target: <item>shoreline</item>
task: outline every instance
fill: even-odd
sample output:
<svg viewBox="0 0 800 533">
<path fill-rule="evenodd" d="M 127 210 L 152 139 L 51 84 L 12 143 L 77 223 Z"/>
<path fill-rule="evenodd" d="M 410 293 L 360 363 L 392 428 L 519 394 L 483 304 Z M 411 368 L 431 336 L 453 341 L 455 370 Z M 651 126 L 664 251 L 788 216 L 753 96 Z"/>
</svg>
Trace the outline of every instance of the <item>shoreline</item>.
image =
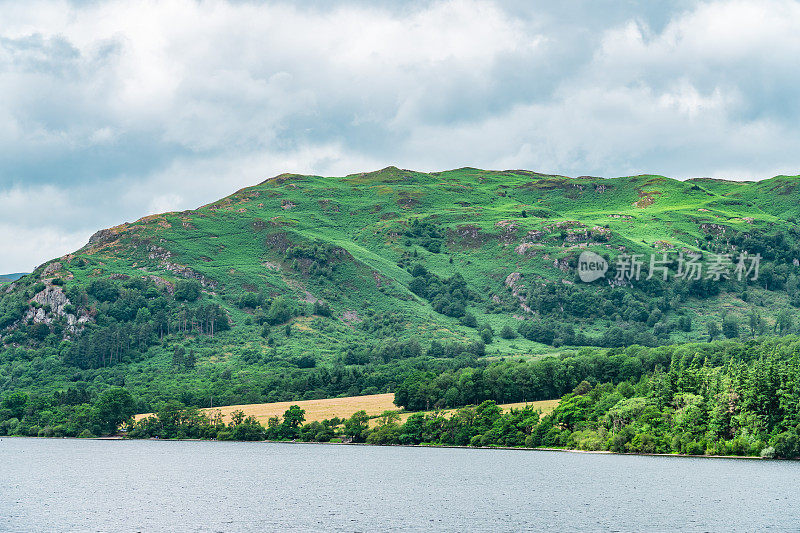
<svg viewBox="0 0 800 533">
<path fill-rule="evenodd" d="M 660 453 L 616 452 L 605 450 L 587 450 L 540 447 L 535 448 L 500 446 L 471 446 L 420 444 L 390 444 L 386 445 L 362 443 L 290 441 L 267 440 L 255 441 L 221 441 L 213 439 L 159 439 L 155 438 L 141 439 L 128 438 L 120 436 L 82 438 L 76 437 L 39 437 L 14 435 L 0 437 L 0 441 L 5 438 L 25 439 L 61 440 L 100 441 L 136 441 L 159 442 L 218 442 L 307 445 L 352 446 L 418 448 L 480 450 L 493 450 L 555 452 L 597 455 L 685 458 L 720 459 L 727 459 L 796 461 L 798 458 L 790 459 L 776 458 L 770 459 L 758 456 L 708 455 L 695 455 Z"/>
</svg>

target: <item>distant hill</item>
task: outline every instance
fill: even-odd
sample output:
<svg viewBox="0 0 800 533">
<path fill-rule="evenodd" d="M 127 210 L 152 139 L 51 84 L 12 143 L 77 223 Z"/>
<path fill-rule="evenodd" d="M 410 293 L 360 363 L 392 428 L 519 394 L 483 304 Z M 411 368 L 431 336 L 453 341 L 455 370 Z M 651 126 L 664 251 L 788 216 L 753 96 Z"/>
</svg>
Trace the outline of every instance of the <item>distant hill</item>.
<svg viewBox="0 0 800 533">
<path fill-rule="evenodd" d="M 97 387 L 99 383 L 125 383 L 147 403 L 166 398 L 201 404 L 213 395 L 215 405 L 387 392 L 411 370 L 431 371 L 501 357 L 526 358 L 581 349 L 585 345 L 615 348 L 634 344 L 653 345 L 795 330 L 800 256 L 800 177 L 784 175 L 756 183 L 703 179 L 683 181 L 652 175 L 612 178 L 571 178 L 522 170 L 490 171 L 468 168 L 428 174 L 393 167 L 336 178 L 285 173 L 194 210 L 159 214 L 97 232 L 82 249 L 48 262 L 7 288 L 0 302 L 0 333 L 6 349 L 0 357 L 0 392 L 17 388 L 59 390 Z M 762 255 L 758 280 L 733 279 L 676 279 L 678 254 L 701 253 L 707 269 L 715 254 L 730 254 L 733 261 L 743 252 Z M 606 276 L 590 284 L 581 282 L 576 270 L 580 253 L 593 251 L 610 264 Z M 638 254 L 643 263 L 641 280 L 616 279 L 620 254 Z M 647 278 L 650 254 L 668 254 L 672 260 L 667 281 Z"/>
<path fill-rule="evenodd" d="M 29 273 L 13 273 L 11 274 L 0 274 L 0 282 L 11 282 L 15 281 L 28 274 Z"/>
</svg>

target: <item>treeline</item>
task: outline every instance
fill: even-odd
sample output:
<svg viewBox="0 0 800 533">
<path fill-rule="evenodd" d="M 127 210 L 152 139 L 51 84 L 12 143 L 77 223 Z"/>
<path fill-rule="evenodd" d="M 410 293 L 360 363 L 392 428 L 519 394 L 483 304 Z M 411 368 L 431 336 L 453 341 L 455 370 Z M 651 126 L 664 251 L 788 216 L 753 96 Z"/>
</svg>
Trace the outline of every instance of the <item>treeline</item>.
<svg viewBox="0 0 800 533">
<path fill-rule="evenodd" d="M 557 398 L 571 391 L 582 381 L 587 380 L 593 383 L 619 382 L 639 379 L 643 375 L 658 368 L 669 368 L 673 361 L 687 358 L 700 364 L 723 365 L 730 361 L 747 361 L 770 354 L 774 351 L 800 354 L 800 348 L 795 347 L 798 341 L 796 335 L 782 338 L 762 338 L 744 343 L 733 341 L 651 347 L 636 346 L 608 350 L 583 348 L 576 353 L 557 357 L 546 357 L 533 361 L 503 361 L 483 367 L 463 367 L 436 374 L 429 372 L 413 372 L 408 374 L 395 390 L 395 404 L 413 410 L 456 407 L 490 400 L 505 403 Z"/>
<path fill-rule="evenodd" d="M 80 389 L 63 391 L 48 398 L 31 398 L 20 392 L 8 394 L 0 402 L 0 433 L 45 436 L 82 436 L 112 434 L 121 423 L 132 438 L 207 438 L 225 440 L 262 440 L 347 441 L 377 444 L 429 444 L 475 446 L 552 447 L 623 452 L 800 457 L 800 338 L 792 336 L 780 339 L 766 338 L 744 343 L 732 341 L 653 348 L 635 347 L 618 351 L 601 351 L 560 358 L 551 357 L 529 363 L 502 362 L 485 368 L 467 368 L 446 372 L 411 372 L 397 393 L 397 404 L 434 410 L 464 402 L 472 403 L 447 416 L 439 412 L 414 414 L 401 424 L 398 412 L 384 412 L 370 428 L 370 418 L 362 411 L 345 420 L 337 418 L 304 424 L 304 412 L 294 405 L 281 417 L 272 417 L 265 426 L 238 411 L 227 421 L 176 401 L 161 402 L 154 415 L 133 424 L 134 401 L 125 389 L 110 389 L 95 397 Z M 545 416 L 530 407 L 502 413 L 496 403 L 563 396 L 553 412 Z"/>
<path fill-rule="evenodd" d="M 305 411 L 295 404 L 289 407 L 281 417 L 277 416 L 270 417 L 265 426 L 253 416 L 246 416 L 240 409 L 231 413 L 227 422 L 219 411 L 201 411 L 193 407 L 188 407 L 177 401 L 166 402 L 152 415 L 134 423 L 130 420 L 126 425 L 127 437 L 135 438 L 183 439 L 187 438 L 225 440 L 256 441 L 261 440 L 319 442 L 366 442 L 370 434 L 370 417 L 362 410 L 345 419 L 337 417 L 303 424 L 305 420 Z M 399 420 L 399 414 L 395 411 L 386 411 L 378 419 L 378 425 L 393 424 Z"/>
<path fill-rule="evenodd" d="M 541 422 L 547 426 L 535 433 L 530 445 L 645 453 L 676 453 L 702 455 L 756 455 L 787 458 L 800 456 L 800 369 L 796 353 L 786 360 L 785 354 L 773 353 L 749 362 L 731 361 L 721 367 L 711 367 L 696 361 L 674 361 L 670 368 L 649 374 L 636 381 L 593 385 L 588 382 L 581 383 L 573 393 L 563 398 L 556 410 Z"/>
<path fill-rule="evenodd" d="M 547 357 L 531 362 L 503 362 L 483 368 L 461 368 L 438 374 L 427 372 L 414 372 L 404 379 L 395 392 L 395 404 L 411 410 L 424 410 L 436 408 L 449 408 L 472 404 L 478 404 L 486 400 L 493 400 L 502 403 L 542 400 L 556 398 L 570 391 L 583 380 L 588 379 L 603 382 L 617 382 L 639 378 L 644 372 L 652 370 L 658 365 L 669 365 L 670 355 L 668 351 L 641 350 L 615 355 L 593 352 L 560 358 Z"/>
<path fill-rule="evenodd" d="M 71 388 L 48 395 L 31 396 L 21 391 L 6 394 L 0 402 L 0 435 L 13 435 L 41 437 L 90 437 L 116 434 L 120 425 L 130 421 L 136 411 L 136 404 L 130 392 L 123 388 L 116 387 L 110 388 L 99 394 L 95 394 L 85 388 Z"/>
<path fill-rule="evenodd" d="M 57 345 L 35 348 L 13 347 L 0 351 L 0 398 L 5 390 L 23 390 L 35 397 L 52 395 L 57 384 L 86 383 L 125 386 L 135 393 L 139 412 L 153 411 L 161 401 L 176 399 L 187 405 L 208 406 L 213 396 L 215 405 L 226 405 L 326 398 L 392 392 L 407 374 L 417 370 L 439 373 L 462 367 L 483 366 L 479 358 L 484 352 L 482 343 L 432 343 L 426 346 L 413 339 L 403 341 L 387 338 L 368 343 L 351 343 L 333 360 L 321 359 L 310 351 L 298 355 L 284 352 L 277 346 L 266 350 L 246 347 L 233 349 L 238 355 L 225 364 L 209 365 L 202 363 L 217 353 L 217 339 L 197 337 L 186 343 L 174 335 L 144 351 L 120 356 L 122 364 L 110 363 L 111 352 L 102 352 L 113 343 L 99 338 L 93 345 L 91 335 L 78 342 L 62 342 Z M 82 342 L 87 342 L 83 360 L 94 358 L 100 363 L 83 367 L 71 366 L 75 361 L 73 353 Z M 136 360 L 138 365 L 151 363 L 165 369 L 147 376 L 131 369 L 130 360 Z M 102 357 L 106 357 L 106 366 L 102 366 Z"/>
<path fill-rule="evenodd" d="M 227 425 L 219 417 L 209 419 L 190 408 L 183 410 L 181 426 L 162 422 L 176 419 L 160 414 L 137 425 L 130 436 L 230 438 L 246 436 L 246 440 L 295 440 L 325 442 L 364 442 L 372 444 L 544 447 L 640 453 L 670 453 L 700 455 L 731 455 L 791 458 L 800 456 L 800 342 L 796 339 L 756 347 L 721 343 L 708 352 L 694 351 L 690 345 L 670 354 L 669 366 L 614 382 L 619 368 L 608 367 L 611 374 L 580 381 L 561 401 L 552 413 L 545 416 L 531 406 L 503 412 L 493 400 L 486 400 L 475 406 L 463 407 L 446 416 L 440 412 L 413 414 L 402 424 L 398 412 L 384 412 L 370 428 L 369 417 L 362 411 L 345 420 L 335 419 L 301 425 L 304 413 L 295 405 L 280 419 L 274 416 L 266 427 L 238 412 Z"/>
</svg>

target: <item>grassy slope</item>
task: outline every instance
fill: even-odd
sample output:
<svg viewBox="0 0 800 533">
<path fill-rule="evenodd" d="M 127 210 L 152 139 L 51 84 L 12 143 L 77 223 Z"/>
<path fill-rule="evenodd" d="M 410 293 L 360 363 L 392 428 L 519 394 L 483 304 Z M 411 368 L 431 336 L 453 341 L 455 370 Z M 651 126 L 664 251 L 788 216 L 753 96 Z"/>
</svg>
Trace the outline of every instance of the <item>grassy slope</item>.
<svg viewBox="0 0 800 533">
<path fill-rule="evenodd" d="M 102 262 L 102 276 L 112 273 L 139 274 L 136 268 L 163 275 L 157 261 L 148 260 L 138 242 L 145 240 L 172 253 L 171 259 L 223 284 L 222 292 L 242 291 L 242 287 L 254 286 L 307 299 L 306 292 L 329 301 L 340 316 L 346 309 L 359 313 L 366 308 L 403 310 L 416 319 L 407 332 L 419 334 L 432 321 L 459 338 L 469 334 L 454 321 L 437 314 L 406 288 L 411 276 L 396 263 L 403 253 L 416 249 L 429 269 L 444 277 L 460 271 L 474 289 L 504 295 L 503 279 L 514 270 L 553 280 L 565 278 L 564 273 L 552 265 L 553 260 L 572 256 L 582 248 L 616 252 L 621 246 L 632 252 L 650 253 L 656 243 L 694 249 L 705 236 L 699 226 L 703 223 L 723 224 L 738 230 L 765 230 L 786 224 L 786 217 L 799 214 L 797 178 L 775 178 L 754 184 L 712 180 L 677 181 L 655 175 L 606 179 L 546 177 L 523 171 L 497 172 L 462 169 L 428 175 L 391 168 L 342 178 L 283 175 L 194 211 L 153 216 L 114 229 L 121 239 L 107 245 L 82 251 Z M 322 241 L 344 248 L 351 256 L 342 262 L 341 283 L 316 283 L 298 274 L 282 261 L 285 242 L 299 242 Z M 533 245 L 534 254 L 522 256 L 514 250 L 528 232 L 563 221 L 577 221 L 588 226 L 608 226 L 614 237 L 605 244 L 547 242 Z M 428 219 L 452 231 L 442 254 L 431 254 L 419 246 L 405 247 L 403 233 L 414 218 Z M 509 321 L 508 316 L 486 316 L 496 328 Z M 503 222 L 517 225 L 502 242 Z M 538 216 L 520 217 L 523 209 Z M 89 275 L 95 264 L 76 276 Z"/>
<path fill-rule="evenodd" d="M 213 355 L 200 360 L 199 369 L 210 368 L 240 355 L 243 350 L 267 351 L 258 327 L 244 325 L 247 314 L 231 305 L 232 298 L 243 291 L 257 289 L 303 301 L 325 299 L 334 309 L 334 320 L 302 317 L 295 320 L 296 334 L 281 340 L 284 353 L 312 353 L 323 361 L 338 356 L 349 343 L 371 340 L 355 324 L 374 312 L 400 312 L 405 322 L 398 336 L 408 338 L 473 341 L 476 331 L 460 325 L 456 319 L 440 315 L 407 288 L 411 275 L 397 262 L 415 250 L 427 268 L 443 278 L 461 272 L 473 290 L 488 298 L 490 294 L 511 300 L 503 281 L 510 272 L 521 272 L 526 280 L 542 279 L 556 281 L 572 277 L 554 266 L 554 261 L 574 256 L 582 249 L 616 253 L 621 249 L 648 254 L 658 246 L 695 249 L 704 237 L 701 223 L 721 224 L 741 231 L 785 228 L 788 217 L 800 215 L 798 177 L 778 177 L 755 184 L 701 179 L 685 182 L 650 175 L 609 179 L 548 176 L 526 171 L 486 171 L 468 168 L 429 174 L 391 168 L 338 178 L 283 174 L 193 211 L 155 215 L 110 229 L 107 237 L 59 260 L 64 267 L 57 273 L 72 283 L 118 274 L 137 276 L 152 274 L 173 281 L 179 278 L 168 265 L 182 265 L 218 284 L 206 290 L 210 297 L 228 309 L 236 327 L 211 343 Z M 283 258 L 287 245 L 323 241 L 347 251 L 335 260 L 338 266 L 333 280 L 310 277 Z M 549 236 L 531 245 L 525 255 L 515 251 L 530 231 L 540 231 L 564 221 L 577 221 L 589 228 L 605 226 L 612 231 L 609 243 L 581 242 L 567 243 Z M 429 252 L 403 235 L 413 218 L 428 220 L 447 230 L 446 245 L 438 255 Z M 553 353 L 553 348 L 522 339 L 505 340 L 498 337 L 489 347 L 489 357 Z M 169 367 L 168 354 L 136 365 L 140 387 L 160 387 L 159 374 Z M 690 306 L 701 319 L 745 304 L 727 294 Z M 512 313 L 486 314 L 481 306 L 470 310 L 498 331 L 506 324 L 517 326 Z M 693 332 L 672 334 L 675 341 L 703 339 L 704 328 L 698 322 Z M 758 301 L 765 309 L 783 305 L 780 295 L 765 293 Z M 598 330 L 596 323 L 576 323 L 576 328 L 590 333 Z M 86 266 L 79 267 L 76 258 L 86 259 Z"/>
</svg>

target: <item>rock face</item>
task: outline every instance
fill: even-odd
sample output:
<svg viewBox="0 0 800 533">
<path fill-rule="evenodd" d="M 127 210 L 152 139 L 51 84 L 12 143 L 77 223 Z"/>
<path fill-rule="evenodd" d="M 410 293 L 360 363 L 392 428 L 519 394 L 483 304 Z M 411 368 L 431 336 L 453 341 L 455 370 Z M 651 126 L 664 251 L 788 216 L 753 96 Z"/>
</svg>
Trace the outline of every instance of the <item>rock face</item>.
<svg viewBox="0 0 800 533">
<path fill-rule="evenodd" d="M 160 266 L 164 269 L 186 278 L 198 280 L 204 288 L 214 289 L 218 286 L 217 282 L 202 275 L 189 267 L 175 263 L 169 260 L 172 256 L 171 252 L 161 247 L 152 245 L 148 247 L 148 255 L 149 259 L 159 261 Z M 172 294 L 172 289 L 169 290 Z"/>
<path fill-rule="evenodd" d="M 91 320 L 88 315 L 83 315 L 78 317 L 74 314 L 65 312 L 65 308 L 70 302 L 63 290 L 61 286 L 55 285 L 45 280 L 45 288 L 34 296 L 30 301 L 40 306 L 28 310 L 25 316 L 25 320 L 31 320 L 35 323 L 41 323 L 48 324 L 52 323 L 55 317 L 65 317 L 67 321 L 69 331 L 74 334 L 81 329 L 83 325 Z M 45 307 L 49 305 L 49 312 Z"/>
<path fill-rule="evenodd" d="M 115 233 L 107 229 L 102 230 L 98 231 L 91 236 L 88 243 L 90 245 L 102 244 L 116 240 L 118 237 Z"/>
<path fill-rule="evenodd" d="M 43 270 L 42 275 L 43 277 L 50 276 L 61 270 L 63 266 L 61 262 L 52 262 Z"/>
<path fill-rule="evenodd" d="M 532 311 L 528 305 L 525 297 L 522 293 L 524 286 L 522 283 L 522 277 L 520 272 L 513 272 L 507 276 L 504 283 L 511 291 L 512 295 L 518 299 L 520 303 L 520 307 L 526 312 L 531 313 Z"/>
<path fill-rule="evenodd" d="M 42 305 L 49 305 L 53 313 L 61 316 L 65 316 L 64 307 L 70 303 L 66 295 L 61 287 L 56 285 L 48 285 L 41 291 L 32 297 L 32 301 Z M 43 309 L 38 310 L 43 311 Z"/>
</svg>

